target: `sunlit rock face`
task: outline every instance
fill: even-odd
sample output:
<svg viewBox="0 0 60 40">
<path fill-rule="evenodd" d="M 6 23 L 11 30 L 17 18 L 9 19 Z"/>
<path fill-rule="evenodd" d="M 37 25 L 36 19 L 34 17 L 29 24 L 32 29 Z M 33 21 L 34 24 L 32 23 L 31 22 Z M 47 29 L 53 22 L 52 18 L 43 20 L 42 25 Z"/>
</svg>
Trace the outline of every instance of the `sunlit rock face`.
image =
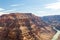
<svg viewBox="0 0 60 40">
<path fill-rule="evenodd" d="M 52 38 L 55 33 L 56 32 L 52 29 L 53 28 L 49 26 L 38 17 L 30 13 L 12 13 L 10 14 L 5 14 L 0 16 L 0 40 L 51 40 Z"/>
</svg>

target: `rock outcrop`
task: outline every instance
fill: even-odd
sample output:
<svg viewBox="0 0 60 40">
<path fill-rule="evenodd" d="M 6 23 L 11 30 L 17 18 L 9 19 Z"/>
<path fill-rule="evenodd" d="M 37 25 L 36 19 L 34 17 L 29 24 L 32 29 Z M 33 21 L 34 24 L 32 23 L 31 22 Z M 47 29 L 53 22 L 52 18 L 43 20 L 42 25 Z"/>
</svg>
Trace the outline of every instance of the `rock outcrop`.
<svg viewBox="0 0 60 40">
<path fill-rule="evenodd" d="M 54 34 L 55 34 L 55 30 L 53 30 L 53 28 L 49 26 L 38 17 L 30 13 L 13 13 L 9 14 L 5 14 L 1 16 L 0 17 L 0 40 L 51 40 Z"/>
</svg>

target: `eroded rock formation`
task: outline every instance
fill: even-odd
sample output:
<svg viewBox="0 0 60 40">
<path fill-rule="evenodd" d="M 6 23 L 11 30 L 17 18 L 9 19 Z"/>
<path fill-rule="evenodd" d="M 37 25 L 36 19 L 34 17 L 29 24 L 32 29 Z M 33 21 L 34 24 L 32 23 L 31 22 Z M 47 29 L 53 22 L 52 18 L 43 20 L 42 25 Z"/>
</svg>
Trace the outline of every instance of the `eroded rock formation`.
<svg viewBox="0 0 60 40">
<path fill-rule="evenodd" d="M 0 17 L 0 40 L 51 40 L 52 38 L 55 33 L 55 31 L 51 28 L 53 27 L 50 27 L 38 17 L 30 13 L 13 13 L 9 14 L 5 14 L 1 16 Z"/>
</svg>

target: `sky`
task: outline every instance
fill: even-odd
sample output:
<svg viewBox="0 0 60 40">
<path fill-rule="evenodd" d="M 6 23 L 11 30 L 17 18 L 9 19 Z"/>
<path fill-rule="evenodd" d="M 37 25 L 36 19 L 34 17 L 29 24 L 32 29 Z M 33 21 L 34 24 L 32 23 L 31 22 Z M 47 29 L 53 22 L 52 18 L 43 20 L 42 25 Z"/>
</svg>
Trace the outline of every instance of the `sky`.
<svg viewBox="0 0 60 40">
<path fill-rule="evenodd" d="M 7 13 L 5 14 L 18 12 L 23 13 L 30 13 L 34 14 L 38 16 L 42 16 L 55 15 L 60 15 L 60 0 L 0 0 L 0 15 L 3 14 Z"/>
</svg>

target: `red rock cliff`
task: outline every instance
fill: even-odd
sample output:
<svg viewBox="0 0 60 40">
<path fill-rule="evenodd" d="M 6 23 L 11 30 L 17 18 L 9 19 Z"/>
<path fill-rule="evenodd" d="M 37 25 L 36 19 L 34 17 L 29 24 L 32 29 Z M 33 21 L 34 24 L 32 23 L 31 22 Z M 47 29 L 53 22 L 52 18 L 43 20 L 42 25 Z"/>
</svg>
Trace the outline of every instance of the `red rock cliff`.
<svg viewBox="0 0 60 40">
<path fill-rule="evenodd" d="M 13 13 L 9 14 L 5 14 L 1 16 L 0 17 L 0 40 L 51 40 L 52 38 L 55 33 L 55 31 L 51 28 L 53 27 L 50 27 L 38 17 L 30 13 Z"/>
</svg>

